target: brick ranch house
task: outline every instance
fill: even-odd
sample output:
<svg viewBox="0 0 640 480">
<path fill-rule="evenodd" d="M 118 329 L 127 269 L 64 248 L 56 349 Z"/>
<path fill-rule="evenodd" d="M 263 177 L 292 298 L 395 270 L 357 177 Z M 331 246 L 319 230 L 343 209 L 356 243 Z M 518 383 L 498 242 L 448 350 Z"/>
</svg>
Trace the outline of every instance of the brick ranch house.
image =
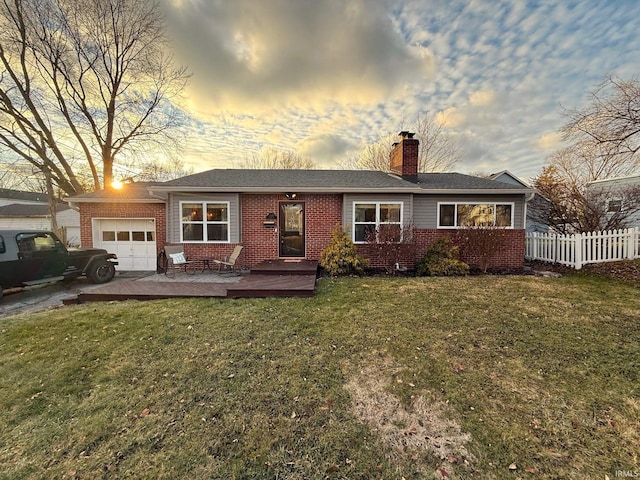
<svg viewBox="0 0 640 480">
<path fill-rule="evenodd" d="M 344 225 L 360 252 L 367 255 L 366 232 L 385 223 L 400 224 L 413 223 L 416 234 L 415 259 L 407 259 L 405 267 L 412 268 L 433 241 L 467 226 L 495 224 L 509 231 L 506 246 L 494 257 L 490 269 L 522 269 L 524 260 L 526 203 L 534 191 L 528 188 L 458 173 L 418 173 L 418 142 L 410 132 L 402 132 L 390 158 L 391 174 L 379 171 L 214 169 L 162 183 L 131 183 L 118 190 L 112 188 L 71 197 L 68 201 L 79 208 L 81 219 L 81 242 L 83 246 L 101 247 L 118 254 L 121 270 L 156 270 L 156 257 L 166 244 L 183 244 L 187 256 L 198 258 L 220 258 L 231 253 L 235 245 L 244 245 L 238 264 L 244 267 L 252 267 L 264 260 L 280 258 L 318 260 L 337 224 Z M 372 266 L 383 266 L 382 259 L 370 258 Z"/>
</svg>

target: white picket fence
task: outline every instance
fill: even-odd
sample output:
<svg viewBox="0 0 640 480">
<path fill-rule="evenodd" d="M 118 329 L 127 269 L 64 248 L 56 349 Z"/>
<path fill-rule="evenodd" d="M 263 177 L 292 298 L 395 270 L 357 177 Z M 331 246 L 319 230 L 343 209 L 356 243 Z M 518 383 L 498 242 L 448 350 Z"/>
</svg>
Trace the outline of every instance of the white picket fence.
<svg viewBox="0 0 640 480">
<path fill-rule="evenodd" d="M 529 260 L 538 260 L 566 265 L 578 269 L 587 264 L 640 258 L 640 227 L 621 230 L 605 231 L 568 235 L 534 233 L 526 234 L 526 243 L 525 258 Z"/>
</svg>

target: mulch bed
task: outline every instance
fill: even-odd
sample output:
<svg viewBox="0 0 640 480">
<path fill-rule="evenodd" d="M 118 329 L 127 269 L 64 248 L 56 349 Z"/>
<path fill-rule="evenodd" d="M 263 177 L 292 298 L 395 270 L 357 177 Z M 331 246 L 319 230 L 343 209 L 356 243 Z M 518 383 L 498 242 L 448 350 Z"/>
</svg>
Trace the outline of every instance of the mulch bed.
<svg viewBox="0 0 640 480">
<path fill-rule="evenodd" d="M 569 267 L 557 264 L 552 264 L 540 262 L 527 262 L 527 266 L 531 267 L 534 270 L 543 270 L 555 272 L 565 275 L 574 274 L 590 276 L 600 276 L 620 281 L 634 286 L 640 288 L 640 260 L 633 260 L 629 261 L 609 262 L 586 265 L 580 270 L 575 270 Z"/>
<path fill-rule="evenodd" d="M 635 260 L 631 261 L 611 262 L 589 265 L 583 267 L 582 272 L 588 275 L 594 275 L 603 276 L 628 283 L 636 287 L 640 288 L 640 260 Z"/>
</svg>

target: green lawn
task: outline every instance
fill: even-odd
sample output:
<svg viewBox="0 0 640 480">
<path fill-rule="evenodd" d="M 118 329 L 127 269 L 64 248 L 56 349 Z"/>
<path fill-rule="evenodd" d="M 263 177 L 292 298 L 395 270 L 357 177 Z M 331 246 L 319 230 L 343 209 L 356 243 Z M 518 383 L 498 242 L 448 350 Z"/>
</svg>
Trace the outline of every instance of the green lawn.
<svg viewBox="0 0 640 480">
<path fill-rule="evenodd" d="M 619 471 L 640 472 L 640 297 L 638 289 L 613 281 L 575 275 L 557 279 L 510 276 L 483 276 L 464 278 L 359 278 L 321 281 L 315 299 L 179 300 L 82 305 L 1 320 L 0 333 L 0 478 L 216 478 L 277 479 L 524 478 L 614 478 Z"/>
</svg>

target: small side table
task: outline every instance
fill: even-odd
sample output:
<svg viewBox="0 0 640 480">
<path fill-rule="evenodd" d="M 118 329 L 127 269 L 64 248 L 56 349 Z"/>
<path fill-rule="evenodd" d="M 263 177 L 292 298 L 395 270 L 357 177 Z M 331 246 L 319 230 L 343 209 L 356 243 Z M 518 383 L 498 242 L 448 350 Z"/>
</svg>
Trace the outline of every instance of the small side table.
<svg viewBox="0 0 640 480">
<path fill-rule="evenodd" d="M 212 259 L 210 258 L 201 258 L 197 260 L 202 262 L 202 266 L 201 273 L 202 273 L 206 270 L 204 269 L 211 270 L 212 270 Z"/>
</svg>

